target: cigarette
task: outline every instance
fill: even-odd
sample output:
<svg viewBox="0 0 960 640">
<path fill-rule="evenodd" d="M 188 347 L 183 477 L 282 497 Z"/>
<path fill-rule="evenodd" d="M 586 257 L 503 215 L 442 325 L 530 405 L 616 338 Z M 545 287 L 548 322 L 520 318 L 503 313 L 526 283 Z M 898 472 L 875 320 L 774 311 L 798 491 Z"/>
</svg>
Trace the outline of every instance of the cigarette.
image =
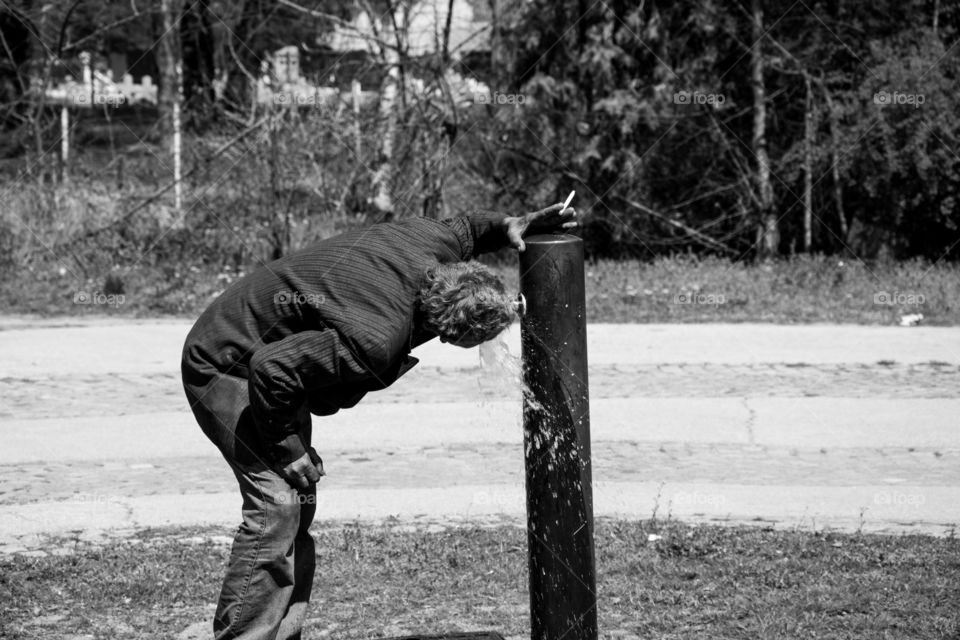
<svg viewBox="0 0 960 640">
<path fill-rule="evenodd" d="M 569 206 L 573 199 L 575 195 L 575 190 L 570 192 L 570 193 L 564 202 L 562 207 L 560 211 L 562 212 L 564 210 L 569 207 Z"/>
</svg>

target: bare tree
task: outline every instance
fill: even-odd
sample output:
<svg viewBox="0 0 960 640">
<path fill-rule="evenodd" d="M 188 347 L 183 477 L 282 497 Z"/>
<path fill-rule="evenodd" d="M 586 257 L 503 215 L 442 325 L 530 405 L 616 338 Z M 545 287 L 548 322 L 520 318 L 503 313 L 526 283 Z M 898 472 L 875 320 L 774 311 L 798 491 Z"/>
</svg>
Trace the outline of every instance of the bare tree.
<svg viewBox="0 0 960 640">
<path fill-rule="evenodd" d="M 804 251 L 809 253 L 812 247 L 813 187 L 813 151 L 816 122 L 812 84 L 809 74 L 804 73 L 805 89 L 803 160 L 803 174 L 804 178 L 803 199 L 803 209 L 804 213 L 803 222 L 804 236 L 803 241 Z"/>
<path fill-rule="evenodd" d="M 759 254 L 763 257 L 770 257 L 776 255 L 779 243 L 779 234 L 778 219 L 774 210 L 774 195 L 771 180 L 771 174 L 766 133 L 766 94 L 764 78 L 765 64 L 763 50 L 764 29 L 763 22 L 763 13 L 760 0 L 751 0 L 751 25 L 752 45 L 750 50 L 751 79 L 753 98 L 753 124 L 752 147 L 756 162 L 756 171 L 755 178 L 759 208 L 757 239 Z"/>
<path fill-rule="evenodd" d="M 833 182 L 833 191 L 836 209 L 839 220 L 842 239 L 845 243 L 849 238 L 849 231 L 847 217 L 844 209 L 843 190 L 840 165 L 842 157 L 840 150 L 839 116 L 838 109 L 832 98 L 830 90 L 824 85 L 822 86 L 827 107 L 827 114 L 829 119 L 831 158 L 831 175 Z"/>
<path fill-rule="evenodd" d="M 160 84 L 158 88 L 158 124 L 163 147 L 169 150 L 172 158 L 174 190 L 174 207 L 178 214 L 182 210 L 181 153 L 182 64 L 179 27 L 180 15 L 180 0 L 161 0 L 159 21 L 161 30 L 157 44 L 157 61 L 160 77 Z M 182 222 L 178 215 L 178 223 Z"/>
<path fill-rule="evenodd" d="M 157 21 L 157 31 L 156 60 L 159 72 L 158 103 L 159 120 L 158 125 L 161 139 L 165 147 L 170 148 L 172 143 L 174 128 L 173 124 L 175 104 L 178 108 L 180 101 L 180 92 L 181 56 L 179 26 L 179 12 L 181 0 L 160 0 Z"/>
</svg>

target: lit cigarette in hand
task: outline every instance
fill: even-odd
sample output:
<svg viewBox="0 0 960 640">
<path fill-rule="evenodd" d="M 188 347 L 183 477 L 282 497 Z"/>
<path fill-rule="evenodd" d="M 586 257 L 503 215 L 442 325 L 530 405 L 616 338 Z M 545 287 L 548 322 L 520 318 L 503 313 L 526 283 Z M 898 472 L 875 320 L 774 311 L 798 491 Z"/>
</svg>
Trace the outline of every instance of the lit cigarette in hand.
<svg viewBox="0 0 960 640">
<path fill-rule="evenodd" d="M 575 195 L 575 190 L 570 192 L 570 193 L 564 202 L 562 207 L 560 211 L 562 212 L 563 211 L 567 209 L 572 201 Z"/>
</svg>

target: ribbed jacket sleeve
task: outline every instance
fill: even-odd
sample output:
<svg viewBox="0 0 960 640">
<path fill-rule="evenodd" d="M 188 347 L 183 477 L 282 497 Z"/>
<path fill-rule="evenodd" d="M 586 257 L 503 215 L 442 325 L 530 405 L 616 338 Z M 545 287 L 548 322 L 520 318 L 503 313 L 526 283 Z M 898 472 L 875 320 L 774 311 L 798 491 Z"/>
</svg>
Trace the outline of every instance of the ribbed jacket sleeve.
<svg viewBox="0 0 960 640">
<path fill-rule="evenodd" d="M 461 242 L 462 254 L 461 258 L 466 261 L 480 254 L 496 251 L 509 245 L 504 223 L 505 215 L 488 211 L 478 211 L 468 215 L 459 216 L 441 221 L 451 228 Z"/>
<path fill-rule="evenodd" d="M 302 456 L 306 451 L 297 434 L 299 427 L 298 416 L 309 392 L 375 377 L 377 373 L 368 370 L 342 344 L 336 331 L 328 329 L 319 331 L 304 331 L 266 345 L 255 352 L 250 364 L 249 397 L 255 428 L 276 462 L 284 465 Z"/>
</svg>

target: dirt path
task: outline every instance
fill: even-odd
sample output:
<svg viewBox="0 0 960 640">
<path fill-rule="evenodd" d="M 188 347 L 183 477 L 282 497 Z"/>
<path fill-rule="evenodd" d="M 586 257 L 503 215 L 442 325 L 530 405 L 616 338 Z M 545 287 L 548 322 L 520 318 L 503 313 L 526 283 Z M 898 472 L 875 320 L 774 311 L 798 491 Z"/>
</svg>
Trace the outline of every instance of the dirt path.
<svg viewBox="0 0 960 640">
<path fill-rule="evenodd" d="M 645 518 L 655 512 L 701 521 L 760 521 L 782 525 L 944 533 L 960 520 L 959 329 L 742 325 L 598 325 L 590 327 L 590 374 L 597 515 Z M 0 320 L 0 429 L 7 445 L 0 451 L 0 551 L 43 551 L 46 535 L 121 536 L 143 526 L 211 524 L 230 529 L 239 511 L 231 474 L 193 424 L 178 386 L 177 357 L 187 323 L 85 321 L 76 327 Z M 386 392 L 372 395 L 357 409 L 317 423 L 330 476 L 325 481 L 320 516 L 327 520 L 400 518 L 441 522 L 523 520 L 523 470 L 518 389 L 502 372 L 481 367 L 477 353 L 430 344 L 421 349 L 422 365 Z M 507 339 L 517 353 L 516 332 Z"/>
</svg>

